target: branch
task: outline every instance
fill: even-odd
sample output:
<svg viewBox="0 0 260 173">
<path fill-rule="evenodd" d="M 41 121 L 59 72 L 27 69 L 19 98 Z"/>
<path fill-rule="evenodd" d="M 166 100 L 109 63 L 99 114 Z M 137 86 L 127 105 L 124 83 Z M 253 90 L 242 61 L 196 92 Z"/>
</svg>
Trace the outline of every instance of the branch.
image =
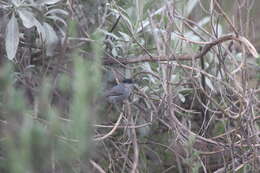
<svg viewBox="0 0 260 173">
<path fill-rule="evenodd" d="M 243 44 L 254 57 L 255 57 L 259 56 L 256 50 L 252 44 L 244 37 L 240 36 L 237 37 L 232 34 L 228 34 L 228 35 L 223 36 L 211 42 L 206 42 L 205 46 L 202 49 L 202 50 L 195 54 L 191 54 L 175 55 L 174 54 L 167 56 L 168 55 L 162 56 L 152 56 L 152 58 L 148 55 L 142 55 L 137 57 L 117 58 L 109 57 L 105 57 L 103 60 L 104 65 L 110 65 L 119 63 L 120 64 L 125 64 L 123 65 L 129 64 L 145 62 L 149 62 L 166 61 L 173 61 L 177 60 L 184 61 L 190 61 L 194 59 L 198 59 L 202 57 L 208 53 L 213 46 L 220 44 L 226 41 L 233 40 L 237 41 Z"/>
</svg>

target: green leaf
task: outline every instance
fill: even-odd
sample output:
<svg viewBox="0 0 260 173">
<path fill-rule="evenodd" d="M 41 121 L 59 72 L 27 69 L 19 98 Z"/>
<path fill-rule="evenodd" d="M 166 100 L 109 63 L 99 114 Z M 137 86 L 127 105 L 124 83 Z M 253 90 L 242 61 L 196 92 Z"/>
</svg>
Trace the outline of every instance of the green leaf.
<svg viewBox="0 0 260 173">
<path fill-rule="evenodd" d="M 214 87 L 211 81 L 211 80 L 206 77 L 205 80 L 205 81 L 207 85 L 211 90 L 215 91 Z"/>
<path fill-rule="evenodd" d="M 122 36 L 124 40 L 128 42 L 129 41 L 131 40 L 131 37 L 127 34 L 123 32 L 118 31 L 121 36 Z"/>
<path fill-rule="evenodd" d="M 185 7 L 186 11 L 186 15 L 189 16 L 194 8 L 195 8 L 198 2 L 198 0 L 189 0 L 189 2 L 187 4 L 186 9 Z"/>
<path fill-rule="evenodd" d="M 145 3 L 144 0 L 139 0 L 137 1 L 136 2 L 136 7 L 137 11 L 136 9 L 137 15 L 137 20 L 138 22 L 143 19 L 143 17 L 144 11 L 143 13 L 144 3 Z"/>
<path fill-rule="evenodd" d="M 17 19 L 16 20 L 15 15 L 14 12 L 10 20 L 7 25 L 6 29 L 5 46 L 8 59 L 13 60 L 16 54 L 19 42 L 19 31 Z"/>
<path fill-rule="evenodd" d="M 185 103 L 185 99 L 186 100 L 184 95 L 179 93 L 178 96 L 182 103 Z"/>
<path fill-rule="evenodd" d="M 41 23 L 37 20 L 35 21 L 35 25 L 39 34 L 40 36 L 41 34 L 42 40 L 46 41 L 44 40 L 46 40 L 46 35 L 45 30 Z"/>
<path fill-rule="evenodd" d="M 24 27 L 29 28 L 34 27 L 32 26 L 36 26 L 37 30 L 39 34 L 40 35 L 41 35 L 43 41 L 44 39 L 45 41 L 46 37 L 45 31 L 42 25 L 34 16 L 34 14 L 27 10 L 23 9 L 19 9 L 18 12 L 19 15 L 21 19 L 24 26 Z"/>
<path fill-rule="evenodd" d="M 102 29 L 99 29 L 100 32 L 105 34 L 106 35 L 111 37 L 117 40 L 119 40 L 119 37 L 114 34 Z"/>
<path fill-rule="evenodd" d="M 43 5 L 49 5 L 57 3 L 58 2 L 62 0 L 44 0 L 40 3 Z"/>
<path fill-rule="evenodd" d="M 21 0 L 11 0 L 11 2 L 15 7 L 19 7 L 22 3 Z"/>
<path fill-rule="evenodd" d="M 48 18 L 55 21 L 55 22 L 60 21 L 62 23 L 63 23 L 64 26 L 68 26 L 67 25 L 66 21 L 62 18 L 58 16 L 52 15 L 54 16 L 50 16 L 46 17 Z"/>
<path fill-rule="evenodd" d="M 56 34 L 56 33 L 52 27 L 52 26 L 45 22 L 44 21 L 43 25 L 46 35 L 46 41 L 45 39 L 46 48 L 46 52 L 47 56 L 52 56 L 54 53 L 54 51 L 56 47 L 58 42 L 58 38 Z"/>
<path fill-rule="evenodd" d="M 34 16 L 34 14 L 27 10 L 21 9 L 20 10 L 19 8 L 18 13 L 21 19 L 24 26 L 24 27 L 29 28 L 30 28 L 36 25 L 37 24 L 35 24 L 37 20 Z"/>
<path fill-rule="evenodd" d="M 66 16 L 70 14 L 66 11 L 61 9 L 52 9 L 45 13 L 46 17 L 48 15 L 54 14 L 58 14 L 65 15 Z"/>
</svg>

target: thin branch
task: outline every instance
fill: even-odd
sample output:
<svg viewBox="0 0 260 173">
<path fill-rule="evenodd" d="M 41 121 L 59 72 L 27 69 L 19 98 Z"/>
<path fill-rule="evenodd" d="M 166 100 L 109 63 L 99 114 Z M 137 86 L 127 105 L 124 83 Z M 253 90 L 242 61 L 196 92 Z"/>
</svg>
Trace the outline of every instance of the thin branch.
<svg viewBox="0 0 260 173">
<path fill-rule="evenodd" d="M 174 61 L 176 60 L 183 61 L 187 60 L 188 61 L 201 58 L 208 53 L 211 49 L 213 47 L 226 41 L 233 40 L 241 42 L 245 46 L 246 46 L 248 50 L 254 57 L 255 57 L 259 56 L 256 50 L 252 44 L 245 38 L 241 36 L 237 37 L 232 34 L 228 34 L 221 37 L 211 42 L 205 42 L 206 44 L 202 49 L 202 50 L 195 54 L 172 55 L 166 56 L 168 55 L 160 56 L 151 56 L 153 57 L 152 59 L 150 55 L 142 55 L 137 57 L 117 58 L 116 60 L 110 57 L 105 57 L 104 60 L 104 64 L 106 65 L 110 65 L 118 63 L 125 64 L 131 64 L 145 62 L 149 62 L 168 61 Z"/>
</svg>

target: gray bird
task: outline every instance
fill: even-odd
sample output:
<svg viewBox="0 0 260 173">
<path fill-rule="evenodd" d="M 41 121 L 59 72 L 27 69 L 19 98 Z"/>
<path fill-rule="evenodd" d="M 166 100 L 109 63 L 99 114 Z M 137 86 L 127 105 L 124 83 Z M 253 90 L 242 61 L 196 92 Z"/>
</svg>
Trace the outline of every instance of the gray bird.
<svg viewBox="0 0 260 173">
<path fill-rule="evenodd" d="M 105 96 L 108 102 L 112 104 L 121 103 L 126 100 L 128 99 L 132 92 L 134 85 L 134 83 L 132 79 L 126 79 L 122 81 L 123 82 L 115 86 L 108 90 L 105 94 Z"/>
</svg>

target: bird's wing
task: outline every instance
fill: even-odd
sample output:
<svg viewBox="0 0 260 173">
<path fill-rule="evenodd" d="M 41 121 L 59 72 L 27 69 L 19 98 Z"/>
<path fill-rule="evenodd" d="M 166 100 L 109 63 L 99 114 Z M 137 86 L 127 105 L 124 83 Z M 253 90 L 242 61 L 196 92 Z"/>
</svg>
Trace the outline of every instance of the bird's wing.
<svg viewBox="0 0 260 173">
<path fill-rule="evenodd" d="M 119 96 L 124 94 L 125 90 L 124 87 L 125 89 L 125 87 L 119 84 L 119 85 L 116 86 L 107 91 L 105 94 L 106 97 L 111 96 Z"/>
</svg>

